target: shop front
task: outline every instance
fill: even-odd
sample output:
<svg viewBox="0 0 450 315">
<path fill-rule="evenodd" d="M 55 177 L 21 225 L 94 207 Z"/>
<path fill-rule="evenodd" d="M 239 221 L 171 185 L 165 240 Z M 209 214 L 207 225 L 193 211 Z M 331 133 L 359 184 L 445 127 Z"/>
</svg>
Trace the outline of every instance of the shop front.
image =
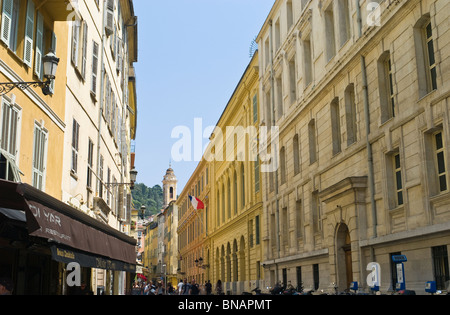
<svg viewBox="0 0 450 315">
<path fill-rule="evenodd" d="M 136 257 L 135 250 L 136 240 L 27 184 L 0 180 L 0 276 L 11 278 L 15 286 L 13 294 L 42 294 L 46 295 L 61 294 L 123 294 L 129 291 L 136 268 Z M 87 286 L 86 292 L 77 286 L 81 282 Z M 104 278 L 103 284 L 98 282 L 99 274 Z"/>
</svg>

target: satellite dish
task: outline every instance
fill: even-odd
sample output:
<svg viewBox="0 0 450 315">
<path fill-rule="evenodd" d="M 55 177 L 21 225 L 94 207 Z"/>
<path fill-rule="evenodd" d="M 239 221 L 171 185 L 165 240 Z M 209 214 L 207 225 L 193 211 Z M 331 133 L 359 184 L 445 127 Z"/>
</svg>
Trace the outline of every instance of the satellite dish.
<svg viewBox="0 0 450 315">
<path fill-rule="evenodd" d="M 249 52 L 249 58 L 252 58 L 258 48 L 258 46 L 256 42 L 256 36 L 252 41 L 250 45 Z"/>
</svg>

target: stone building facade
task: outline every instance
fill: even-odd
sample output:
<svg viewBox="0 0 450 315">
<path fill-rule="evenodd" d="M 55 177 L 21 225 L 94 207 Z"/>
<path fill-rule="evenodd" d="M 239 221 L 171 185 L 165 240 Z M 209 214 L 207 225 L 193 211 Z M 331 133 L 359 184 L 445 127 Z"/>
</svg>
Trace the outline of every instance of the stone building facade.
<svg viewBox="0 0 450 315">
<path fill-rule="evenodd" d="M 266 285 L 272 285 L 278 281 L 295 286 L 302 283 L 305 289 L 344 291 L 354 280 L 367 290 L 368 262 L 379 262 L 381 279 L 380 289 L 383 293 L 394 289 L 399 281 L 391 257 L 402 253 L 408 260 L 404 263 L 407 288 L 423 294 L 426 281 L 436 280 L 439 289 L 446 289 L 450 279 L 448 257 L 450 248 L 449 133 L 449 64 L 450 34 L 448 27 L 450 3 L 445 0 L 371 1 L 277 0 L 258 35 L 261 126 L 279 126 L 279 142 L 271 148 L 278 153 L 278 170 L 262 174 L 263 208 L 263 225 L 262 237 L 264 249 L 263 265 Z"/>
</svg>

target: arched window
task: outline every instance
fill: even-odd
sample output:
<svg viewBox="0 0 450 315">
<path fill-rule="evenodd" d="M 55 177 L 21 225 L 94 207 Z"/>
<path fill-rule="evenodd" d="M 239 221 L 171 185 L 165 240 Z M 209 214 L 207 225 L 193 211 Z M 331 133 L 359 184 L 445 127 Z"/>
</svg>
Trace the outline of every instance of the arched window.
<svg viewBox="0 0 450 315">
<path fill-rule="evenodd" d="M 230 180 L 228 177 L 227 182 L 227 214 L 228 218 L 231 218 L 231 189 Z"/>
<path fill-rule="evenodd" d="M 237 214 L 238 204 L 238 195 L 237 182 L 238 184 L 237 174 L 235 170 L 234 172 L 234 190 L 233 194 L 234 198 L 234 214 Z"/>
<path fill-rule="evenodd" d="M 221 225 L 220 224 L 220 197 L 219 190 L 217 190 L 217 201 L 216 222 L 217 226 Z"/>
<path fill-rule="evenodd" d="M 226 185 L 222 184 L 222 212 L 221 219 L 222 217 L 222 222 L 225 222 L 225 186 Z"/>
</svg>

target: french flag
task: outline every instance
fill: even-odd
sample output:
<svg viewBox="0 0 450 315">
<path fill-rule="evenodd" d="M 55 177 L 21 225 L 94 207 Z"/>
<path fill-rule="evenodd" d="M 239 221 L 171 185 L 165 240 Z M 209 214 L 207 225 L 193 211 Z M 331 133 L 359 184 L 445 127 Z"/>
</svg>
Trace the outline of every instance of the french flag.
<svg viewBox="0 0 450 315">
<path fill-rule="evenodd" d="M 190 195 L 189 194 L 189 198 L 195 210 L 202 209 L 204 209 L 204 205 L 202 201 L 199 199 Z"/>
</svg>

